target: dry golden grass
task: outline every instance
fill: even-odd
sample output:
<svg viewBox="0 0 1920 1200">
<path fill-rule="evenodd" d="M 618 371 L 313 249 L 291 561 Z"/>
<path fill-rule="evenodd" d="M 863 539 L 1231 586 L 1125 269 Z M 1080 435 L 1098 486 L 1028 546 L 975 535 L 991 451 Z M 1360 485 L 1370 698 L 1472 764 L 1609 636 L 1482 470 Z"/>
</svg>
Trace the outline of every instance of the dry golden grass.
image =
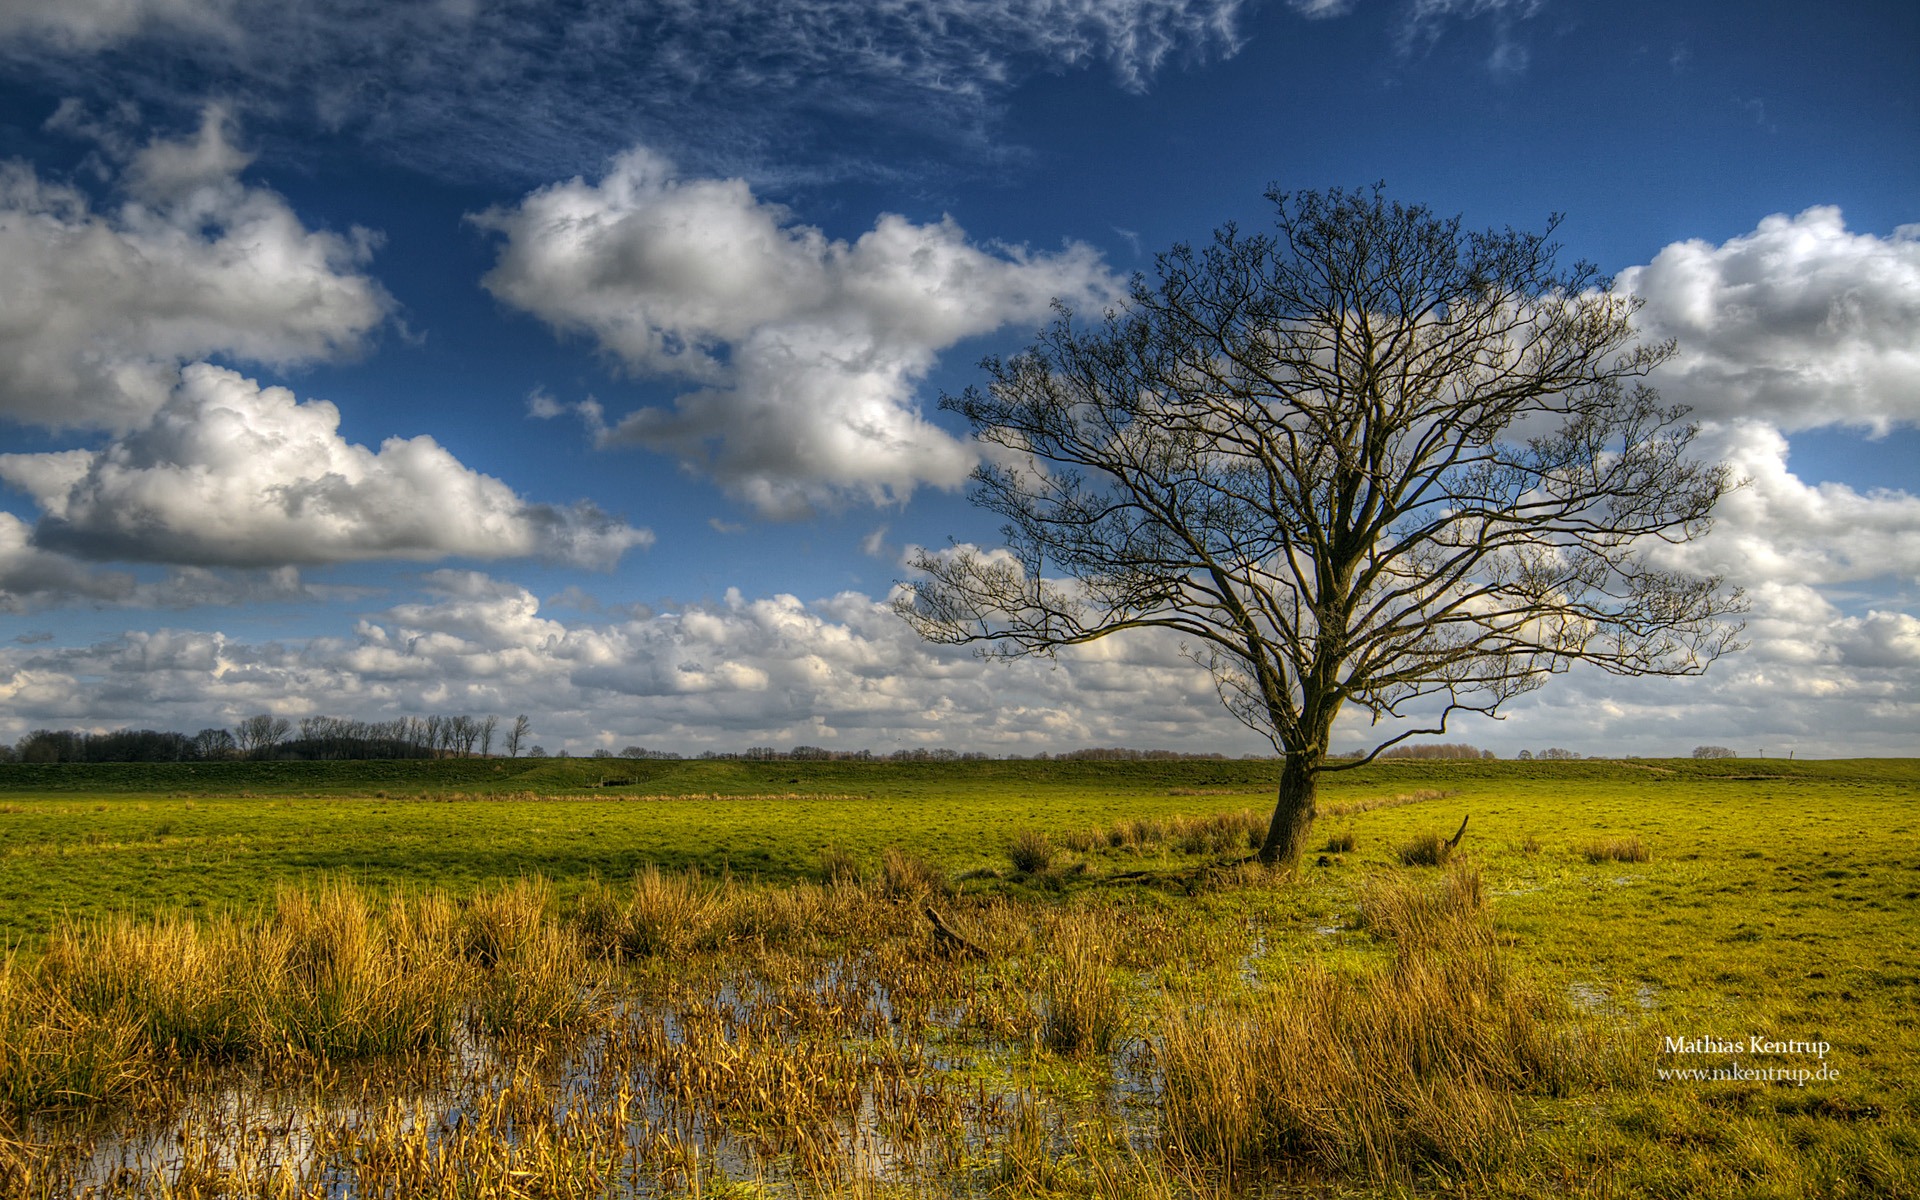
<svg viewBox="0 0 1920 1200">
<path fill-rule="evenodd" d="M 1077 909 L 1057 914 L 1049 924 L 1049 955 L 1042 967 L 1036 988 L 1041 1019 L 1038 1033 L 1043 1046 L 1057 1054 L 1110 1054 L 1125 1036 L 1125 1001 L 1115 978 L 1117 952 L 1116 933 L 1110 916 Z"/>
<path fill-rule="evenodd" d="M 1411 792 L 1327 805 L 1318 807 L 1318 816 L 1325 818 L 1338 818 L 1381 809 L 1398 807 L 1453 796 L 1456 792 L 1444 790 L 1421 789 Z"/>
<path fill-rule="evenodd" d="M 1229 813 L 1133 818 L 1107 826 L 1095 826 L 1074 830 L 1060 836 L 1059 841 L 1064 848 L 1083 854 L 1105 849 L 1151 850 L 1168 849 L 1187 854 L 1229 855 L 1257 848 L 1268 827 L 1265 819 L 1248 809 Z M 1176 790 L 1174 794 L 1209 794 L 1202 792 Z"/>
<path fill-rule="evenodd" d="M 337 883 L 282 895 L 259 913 L 197 921 L 97 922 L 63 928 L 40 960 L 0 963 L 0 1195 L 170 1197 L 577 1197 L 678 1195 L 1199 1197 L 1280 1182 L 1311 1187 L 1424 1188 L 1436 1181 L 1466 1193 L 1543 1185 L 1522 1145 L 1540 1132 L 1539 1105 L 1628 1086 L 1642 1067 L 1622 1017 L 1585 1011 L 1515 967 L 1492 923 L 1487 886 L 1467 864 L 1359 880 L 1357 926 L 1375 950 L 1252 967 L 1274 880 L 1252 862 L 1211 868 L 1248 893 L 1209 892 L 1235 919 L 1195 924 L 1193 906 L 1089 890 L 1066 900 L 958 894 L 927 864 L 896 852 L 869 880 L 754 887 L 729 878 L 651 871 L 586 889 L 563 911 L 547 882 L 528 878 L 456 903 L 432 894 L 388 895 Z M 981 954 L 940 954 L 923 909 L 938 892 L 945 917 Z M 100 1129 L 163 1131 L 159 1142 L 127 1141 L 91 1160 Z M 1141 1110 L 1106 1103 L 1117 1086 L 1148 1102 Z M 1753 1154 L 1788 1152 L 1761 1138 Z"/>
<path fill-rule="evenodd" d="M 1312 965 L 1293 970 L 1277 987 L 1234 1005 L 1213 1005 L 1178 999 L 1166 1007 L 1155 1053 L 1164 1078 L 1161 1112 L 1163 1142 L 1172 1155 L 1238 1178 L 1304 1165 L 1379 1179 L 1407 1177 L 1424 1168 L 1461 1180 L 1486 1179 L 1510 1153 L 1520 1130 L 1515 1101 L 1526 1094 L 1555 1094 L 1593 1073 L 1598 1063 L 1591 1040 L 1566 1036 L 1572 1016 L 1565 1002 L 1513 975 L 1497 948 L 1478 875 L 1458 868 L 1432 884 L 1403 880 L 1373 885 L 1363 901 L 1363 922 L 1395 947 L 1390 967 L 1351 975 Z"/>
<path fill-rule="evenodd" d="M 1650 851 L 1642 839 L 1635 837 L 1596 840 L 1583 845 L 1579 851 L 1589 863 L 1599 863 L 1609 861 L 1642 863 L 1650 860 Z"/>
</svg>

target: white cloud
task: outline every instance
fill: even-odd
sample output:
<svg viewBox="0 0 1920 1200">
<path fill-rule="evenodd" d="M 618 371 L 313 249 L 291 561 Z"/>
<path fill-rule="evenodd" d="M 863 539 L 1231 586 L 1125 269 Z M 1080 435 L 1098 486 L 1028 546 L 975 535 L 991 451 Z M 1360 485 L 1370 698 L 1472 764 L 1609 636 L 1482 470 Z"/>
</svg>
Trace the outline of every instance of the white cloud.
<svg viewBox="0 0 1920 1200">
<path fill-rule="evenodd" d="M 1920 420 L 1920 225 L 1902 226 L 1889 237 L 1850 233 L 1838 208 L 1819 205 L 1792 217 L 1778 214 L 1763 219 L 1754 231 L 1715 245 L 1698 239 L 1670 244 L 1649 263 L 1619 273 L 1616 288 L 1646 298 L 1637 322 L 1649 336 L 1677 338 L 1680 355 L 1654 378 L 1665 397 L 1691 405 L 1703 418 L 1763 420 L 1789 430 L 1853 424 L 1882 430 Z"/>
<path fill-rule="evenodd" d="M 1715 529 L 1697 544 L 1678 551 L 1675 556 L 1699 566 L 1731 573 L 1737 581 L 1751 585 L 1768 582 L 1825 586 L 1855 583 L 1892 576 L 1920 580 L 1920 497 L 1909 492 L 1884 489 L 1863 493 L 1836 481 L 1809 485 L 1790 470 L 1790 441 L 1768 424 L 1743 421 L 1731 427 L 1708 430 L 1703 436 L 1706 448 L 1724 460 L 1745 486 L 1725 497 L 1716 511 Z"/>
<path fill-rule="evenodd" d="M 120 179 L 127 199 L 111 212 L 96 211 L 81 190 L 44 180 L 24 163 L 0 163 L 0 361 L 0 416 L 49 427 L 132 428 L 156 412 L 171 393 L 183 364 L 215 354 L 278 367 L 350 356 L 385 318 L 392 302 L 378 284 L 357 270 L 368 258 L 373 239 L 358 229 L 348 236 L 308 230 L 280 196 L 237 179 L 247 160 L 229 141 L 224 113 L 213 108 L 195 137 L 181 141 L 155 140 L 129 154 Z"/>
<path fill-rule="evenodd" d="M 101 568 L 32 544 L 33 528 L 12 514 L 0 510 L 0 613 L 17 614 L 68 608 L 180 609 L 307 600 L 345 600 L 365 597 L 370 591 L 360 587 L 311 584 L 292 566 L 250 570 L 214 570 L 197 567 L 172 567 L 158 579 L 142 579 L 133 572 Z"/>
<path fill-rule="evenodd" d="M 293 641 L 252 642 L 210 631 L 137 630 L 90 645 L 0 644 L 0 738 L 49 724 L 159 725 L 190 730 L 267 709 L 295 716 L 319 712 L 372 719 L 425 712 L 529 713 L 548 748 L 643 745 L 687 751 L 809 744 L 877 750 L 931 745 L 1026 753 L 1101 744 L 1266 753 L 1219 705 L 1205 672 L 1181 657 L 1173 637 L 1128 635 L 1065 651 L 1057 660 L 982 661 L 965 650 L 923 644 L 877 599 L 853 591 L 806 603 L 788 594 L 752 599 L 738 593 L 665 611 L 602 612 L 598 620 L 556 620 L 525 588 L 481 573 L 441 570 L 425 577 L 425 596 L 361 621 L 350 633 Z M 1578 670 L 1515 704 L 1508 722 L 1466 721 L 1451 736 L 1504 750 L 1562 745 L 1592 753 L 1683 754 L 1702 741 L 1822 755 L 1902 752 L 1920 715 L 1920 619 L 1887 606 L 1850 618 L 1807 586 L 1768 585 L 1756 592 L 1751 648 L 1698 679 L 1616 679 Z M 1337 745 L 1357 744 L 1371 732 L 1356 714 L 1336 732 Z"/>
<path fill-rule="evenodd" d="M 1220 711 L 1207 679 L 1162 639 L 1138 638 L 1066 654 L 1057 662 L 992 663 L 919 641 L 878 599 L 850 592 L 806 604 L 787 594 L 751 600 L 731 591 L 719 600 L 596 623 L 555 621 L 523 587 L 469 571 L 435 571 L 426 578 L 427 596 L 364 621 L 348 636 L 254 643 L 208 631 L 136 631 L 88 646 L 0 646 L 0 737 L 51 723 L 170 725 L 190 729 L 267 709 L 296 715 L 318 712 L 374 718 L 421 712 L 531 713 L 543 744 L 581 749 L 637 743 L 688 750 L 806 743 L 884 749 L 906 746 L 990 747 L 1021 752 L 1118 743 L 1254 749 Z"/>
<path fill-rule="evenodd" d="M 1920 668 L 1920 619 L 1906 613 L 1872 610 L 1864 617 L 1843 621 L 1836 630 L 1836 640 L 1844 665 L 1865 668 Z"/>
<path fill-rule="evenodd" d="M 31 528 L 10 513 L 0 512 L 0 612 L 17 614 L 37 608 L 57 607 L 77 601 L 120 602 L 133 597 L 138 583 L 130 573 L 99 571 L 63 555 L 36 548 L 31 543 Z"/>
<path fill-rule="evenodd" d="M 346 441 L 338 434 L 339 412 L 326 401 L 299 402 L 286 388 L 264 387 L 228 369 L 195 363 L 150 421 L 100 450 L 0 455 L 0 478 L 29 493 L 45 513 L 33 534 L 36 547 L 91 558 L 224 566 L 260 566 L 370 559 L 537 556 L 587 565 L 608 565 L 629 548 L 651 544 L 651 533 L 629 527 L 585 503 L 566 508 L 527 503 L 498 479 L 468 469 L 430 437 L 390 438 L 376 451 Z"/>
<path fill-rule="evenodd" d="M 1920 620 L 1910 613 L 1873 608 L 1863 615 L 1847 616 L 1812 586 L 1761 582 L 1748 590 L 1753 606 L 1745 636 L 1747 649 L 1719 661 L 1704 677 L 1620 679 L 1577 670 L 1509 707 L 1506 723 L 1468 722 L 1462 736 L 1515 750 L 1560 745 L 1588 754 L 1683 754 L 1696 744 L 1724 744 L 1750 755 L 1765 749 L 1769 756 L 1825 757 L 1912 753 L 1912 730 L 1920 726 Z"/>
<path fill-rule="evenodd" d="M 1120 286 L 1091 248 L 1076 243 L 1054 254 L 972 244 L 951 219 L 923 226 L 889 214 L 851 244 L 794 221 L 784 208 L 757 199 L 743 179 L 680 179 L 660 157 L 636 149 L 621 156 L 598 183 L 577 178 L 538 190 L 513 209 L 491 211 L 474 219 L 504 237 L 497 265 L 484 281 L 494 295 L 566 332 L 584 333 L 630 369 L 705 383 L 667 409 L 642 409 L 600 432 L 604 442 L 642 445 L 677 456 L 769 514 L 793 514 L 855 498 L 881 504 L 903 499 L 922 483 L 951 488 L 963 481 L 976 458 L 972 448 L 923 418 L 915 391 L 943 349 L 1014 322 L 1041 322 L 1055 296 L 1080 305 L 1113 297 Z"/>
<path fill-rule="evenodd" d="M 1723 497 L 1715 511 L 1713 528 L 1703 537 L 1683 545 L 1652 544 L 1646 553 L 1663 567 L 1726 576 L 1732 584 L 1753 590 L 1775 587 L 1841 590 L 1858 593 L 1861 585 L 1894 579 L 1920 581 L 1920 495 L 1893 489 L 1858 490 L 1840 482 L 1807 483 L 1791 470 L 1789 438 L 1762 421 L 1743 421 L 1703 428 L 1697 447 L 1702 456 L 1725 463 L 1740 486 Z M 1823 610 L 1801 614 L 1808 631 L 1820 629 L 1831 616 Z"/>
</svg>

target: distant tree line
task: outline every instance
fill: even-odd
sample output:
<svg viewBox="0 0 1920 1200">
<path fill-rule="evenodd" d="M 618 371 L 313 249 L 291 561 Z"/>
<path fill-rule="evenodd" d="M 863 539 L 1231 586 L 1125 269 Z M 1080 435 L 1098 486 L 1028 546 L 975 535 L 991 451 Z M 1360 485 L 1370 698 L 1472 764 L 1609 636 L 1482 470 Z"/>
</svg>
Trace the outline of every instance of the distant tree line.
<svg viewBox="0 0 1920 1200">
<path fill-rule="evenodd" d="M 34 730 L 10 747 L 0 742 L 0 761 L 35 763 L 191 762 L 195 761 L 400 759 L 493 756 L 496 745 L 510 757 L 521 754 L 532 725 L 524 714 L 503 728 L 499 717 L 445 716 L 403 717 L 381 723 L 321 716 L 305 717 L 296 722 L 264 712 L 244 719 L 231 729 L 211 727 L 190 735 L 174 731 L 124 729 L 103 734 L 81 730 Z"/>
<path fill-rule="evenodd" d="M 370 722 L 324 716 L 289 719 L 264 713 L 245 718 L 232 728 L 206 728 L 194 734 L 146 729 L 125 729 L 103 733 L 75 730 L 34 730 L 11 747 L 0 741 L 0 762 L 44 763 L 181 762 L 237 760 L 320 760 L 429 759 L 459 757 L 550 757 L 547 749 L 531 743 L 531 720 L 523 714 L 505 722 L 495 716 L 441 715 Z M 765 746 L 699 752 L 698 759 L 780 762 L 954 762 L 1027 759 L 1021 754 L 997 755 L 939 747 L 876 752 L 868 749 L 838 750 L 798 744 L 787 751 Z M 1088 747 L 1056 753 L 1038 752 L 1030 756 L 1033 761 L 1100 762 L 1225 760 L 1226 754 L 1120 747 Z M 1380 758 L 1430 760 L 1493 759 L 1495 753 L 1464 743 L 1403 744 L 1380 754 Z M 679 752 L 628 745 L 617 753 L 607 748 L 592 750 L 591 757 L 636 760 L 680 760 Z M 1520 761 L 1581 758 L 1574 751 L 1552 748 L 1538 752 L 1520 751 Z M 1696 747 L 1694 757 L 1729 757 L 1733 752 L 1722 747 Z M 1355 750 L 1339 758 L 1361 758 Z"/>
<path fill-rule="evenodd" d="M 1407 743 L 1392 747 L 1380 753 L 1377 757 L 1381 759 L 1445 760 L 1470 760 L 1493 759 L 1497 757 L 1494 752 L 1465 743 Z M 1330 757 L 1350 760 L 1364 758 L 1366 751 L 1354 750 L 1343 754 Z"/>
</svg>

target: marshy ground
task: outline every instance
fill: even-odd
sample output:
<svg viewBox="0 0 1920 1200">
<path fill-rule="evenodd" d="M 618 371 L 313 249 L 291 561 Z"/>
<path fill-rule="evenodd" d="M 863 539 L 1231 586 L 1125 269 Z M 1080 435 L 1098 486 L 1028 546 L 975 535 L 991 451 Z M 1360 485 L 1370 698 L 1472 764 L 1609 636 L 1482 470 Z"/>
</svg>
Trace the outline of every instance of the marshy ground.
<svg viewBox="0 0 1920 1200">
<path fill-rule="evenodd" d="M 193 781 L 168 768 L 0 774 L 0 907 L 17 946 L 0 972 L 0 1192 L 10 1196 L 526 1196 L 1880 1195 L 1920 1195 L 1920 763 L 1419 763 L 1363 771 L 1323 793 L 1316 846 L 1293 879 L 1246 863 L 1270 764 L 572 764 L 494 772 L 485 764 L 414 764 L 411 777 L 354 778 L 376 765 Z M 1470 814 L 1460 846 L 1435 849 Z"/>
</svg>

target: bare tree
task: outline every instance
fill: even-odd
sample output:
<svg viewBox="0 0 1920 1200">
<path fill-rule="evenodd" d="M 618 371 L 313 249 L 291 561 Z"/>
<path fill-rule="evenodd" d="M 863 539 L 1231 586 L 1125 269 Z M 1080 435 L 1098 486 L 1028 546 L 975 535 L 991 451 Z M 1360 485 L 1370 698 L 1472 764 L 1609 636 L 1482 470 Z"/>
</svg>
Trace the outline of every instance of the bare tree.
<svg viewBox="0 0 1920 1200">
<path fill-rule="evenodd" d="M 1579 662 L 1621 675 L 1694 675 L 1731 646 L 1742 600 L 1718 581 L 1663 568 L 1649 550 L 1700 536 L 1729 481 L 1725 469 L 1690 457 L 1694 428 L 1639 380 L 1674 348 L 1637 342 L 1630 320 L 1638 302 L 1612 293 L 1590 264 L 1561 269 L 1549 232 L 1474 231 L 1372 192 L 1270 193 L 1277 233 L 1247 237 L 1228 225 L 1201 252 L 1182 245 L 1157 258 L 1157 281 L 1136 276 L 1127 305 L 1085 325 L 1065 309 L 1024 353 L 983 363 L 990 385 L 941 400 L 993 449 L 974 476 L 973 500 L 1005 518 L 1009 554 L 964 547 L 920 554 L 895 606 L 926 638 L 1004 656 L 1043 654 L 1131 629 L 1172 631 L 1213 678 L 1231 714 L 1268 738 L 1284 761 L 1261 859 L 1292 863 L 1304 849 L 1322 773 L 1356 768 L 1407 737 L 1445 733 L 1457 713 L 1487 713 Z M 1329 761 L 1332 725 L 1348 704 L 1397 729 L 1357 759 Z"/>
<path fill-rule="evenodd" d="M 235 728 L 235 739 L 242 754 L 254 757 L 264 757 L 288 735 L 292 728 L 288 719 L 262 713 L 244 719 Z"/>
<path fill-rule="evenodd" d="M 523 714 L 516 717 L 506 736 L 506 748 L 509 757 L 517 757 L 526 741 L 532 726 L 528 717 Z"/>
<path fill-rule="evenodd" d="M 237 749 L 236 740 L 228 730 L 210 727 L 199 731 L 193 738 L 194 749 L 199 758 L 207 760 L 223 760 L 233 757 Z"/>
<path fill-rule="evenodd" d="M 480 724 L 479 729 L 480 751 L 482 757 L 490 757 L 492 744 L 499 722 L 497 715 L 489 714 Z"/>
<path fill-rule="evenodd" d="M 469 715 L 464 714 L 449 719 L 450 740 L 454 749 L 463 757 L 470 757 L 481 733 L 481 723 Z"/>
</svg>

